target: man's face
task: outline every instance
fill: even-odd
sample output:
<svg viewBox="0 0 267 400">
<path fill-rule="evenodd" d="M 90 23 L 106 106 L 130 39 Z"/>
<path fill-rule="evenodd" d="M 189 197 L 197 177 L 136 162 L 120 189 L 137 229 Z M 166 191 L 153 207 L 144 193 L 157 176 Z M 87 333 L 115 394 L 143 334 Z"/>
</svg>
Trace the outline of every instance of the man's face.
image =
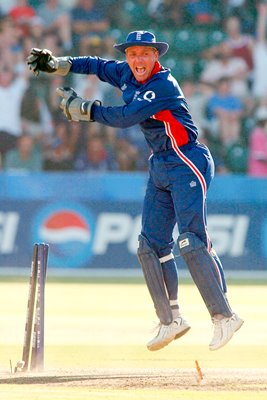
<svg viewBox="0 0 267 400">
<path fill-rule="evenodd" d="M 126 59 L 133 74 L 137 81 L 141 82 L 147 80 L 150 76 L 153 69 L 156 61 L 157 61 L 159 56 L 158 52 L 155 48 L 144 46 L 134 46 L 126 49 Z"/>
</svg>

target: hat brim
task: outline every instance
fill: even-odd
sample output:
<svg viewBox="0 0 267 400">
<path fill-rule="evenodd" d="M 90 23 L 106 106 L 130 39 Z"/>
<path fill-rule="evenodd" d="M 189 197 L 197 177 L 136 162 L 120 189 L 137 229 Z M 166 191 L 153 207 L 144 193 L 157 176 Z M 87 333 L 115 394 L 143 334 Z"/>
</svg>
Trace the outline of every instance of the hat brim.
<svg viewBox="0 0 267 400">
<path fill-rule="evenodd" d="M 113 47 L 119 51 L 125 54 L 125 50 L 130 47 L 139 46 L 155 48 L 158 50 L 159 54 L 159 56 L 163 56 L 168 50 L 169 49 L 169 45 L 167 43 L 163 42 L 157 42 L 151 43 L 153 42 L 135 41 L 137 42 L 128 42 L 119 44 L 115 44 Z"/>
</svg>

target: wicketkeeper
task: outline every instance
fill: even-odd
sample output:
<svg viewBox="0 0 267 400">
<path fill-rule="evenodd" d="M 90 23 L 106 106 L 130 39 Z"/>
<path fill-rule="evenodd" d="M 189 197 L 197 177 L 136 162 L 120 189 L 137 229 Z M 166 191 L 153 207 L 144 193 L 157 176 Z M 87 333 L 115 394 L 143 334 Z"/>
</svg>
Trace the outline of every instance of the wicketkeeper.
<svg viewBox="0 0 267 400">
<path fill-rule="evenodd" d="M 153 33 L 146 31 L 130 32 L 125 42 L 113 46 L 125 55 L 127 61 L 108 60 L 97 57 L 55 57 L 49 50 L 33 48 L 26 62 L 34 74 L 38 75 L 40 71 L 58 74 L 64 76 L 70 73 L 91 74 L 121 90 L 125 106 L 104 106 L 97 100 L 82 99 L 72 88 L 64 87 L 56 89 L 58 94 L 62 99 L 60 106 L 67 118 L 72 121 L 98 122 L 105 125 L 121 128 L 139 124 L 143 132 L 152 154 L 149 160 L 149 178 L 143 207 L 142 228 L 139 238 L 138 256 L 159 322 L 158 334 L 147 344 L 149 350 L 158 350 L 185 334 L 191 327 L 181 315 L 178 302 L 178 274 L 173 252 L 173 229 L 177 222 L 179 231 L 178 248 L 206 305 L 214 325 L 214 333 L 209 346 L 210 350 L 216 350 L 225 345 L 244 322 L 231 308 L 226 297 L 226 285 L 222 265 L 211 244 L 207 229 L 206 212 L 206 200 L 207 190 L 214 175 L 214 163 L 208 148 L 197 141 L 198 131 L 191 117 L 186 100 L 181 89 L 169 70 L 160 64 L 159 57 L 166 53 L 169 46 L 164 42 L 157 42 Z"/>
</svg>

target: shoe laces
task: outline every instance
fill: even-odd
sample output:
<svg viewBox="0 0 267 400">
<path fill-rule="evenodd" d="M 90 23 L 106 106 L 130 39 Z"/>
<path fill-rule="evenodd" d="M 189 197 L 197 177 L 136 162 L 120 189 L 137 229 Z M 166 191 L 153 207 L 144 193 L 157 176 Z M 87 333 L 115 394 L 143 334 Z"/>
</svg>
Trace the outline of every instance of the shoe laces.
<svg viewBox="0 0 267 400">
<path fill-rule="evenodd" d="M 213 325 L 213 329 L 214 335 L 215 336 L 220 333 L 221 333 L 221 320 L 214 318 L 212 318 Z"/>
</svg>

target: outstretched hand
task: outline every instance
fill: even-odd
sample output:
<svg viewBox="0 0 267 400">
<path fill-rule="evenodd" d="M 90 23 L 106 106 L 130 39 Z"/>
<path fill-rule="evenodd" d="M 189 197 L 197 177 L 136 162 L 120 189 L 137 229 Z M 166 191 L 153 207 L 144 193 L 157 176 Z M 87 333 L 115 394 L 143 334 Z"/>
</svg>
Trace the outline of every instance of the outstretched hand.
<svg viewBox="0 0 267 400">
<path fill-rule="evenodd" d="M 70 121 L 73 120 L 75 121 L 74 116 L 71 115 L 69 111 L 69 107 L 71 103 L 73 100 L 78 98 L 78 97 L 77 93 L 72 88 L 68 87 L 60 87 L 56 89 L 56 92 L 58 96 L 62 97 L 62 99 L 60 103 L 60 107 L 63 111 L 63 112 Z M 81 101 L 82 99 L 79 96 L 79 98 Z"/>
<path fill-rule="evenodd" d="M 40 71 L 51 73 L 57 71 L 58 67 L 57 63 L 57 59 L 53 56 L 51 51 L 47 49 L 32 48 L 29 56 L 27 57 L 26 61 L 29 67 L 30 71 L 32 71 L 35 76 L 38 76 Z"/>
<path fill-rule="evenodd" d="M 91 114 L 91 109 L 93 104 L 101 105 L 101 102 L 97 100 L 93 101 L 89 101 L 85 100 L 78 96 L 76 92 L 72 88 L 68 87 L 59 87 L 56 91 L 57 95 L 62 98 L 60 105 L 61 110 L 62 109 L 64 114 L 65 114 L 69 121 L 86 121 L 90 122 L 93 121 Z"/>
</svg>

